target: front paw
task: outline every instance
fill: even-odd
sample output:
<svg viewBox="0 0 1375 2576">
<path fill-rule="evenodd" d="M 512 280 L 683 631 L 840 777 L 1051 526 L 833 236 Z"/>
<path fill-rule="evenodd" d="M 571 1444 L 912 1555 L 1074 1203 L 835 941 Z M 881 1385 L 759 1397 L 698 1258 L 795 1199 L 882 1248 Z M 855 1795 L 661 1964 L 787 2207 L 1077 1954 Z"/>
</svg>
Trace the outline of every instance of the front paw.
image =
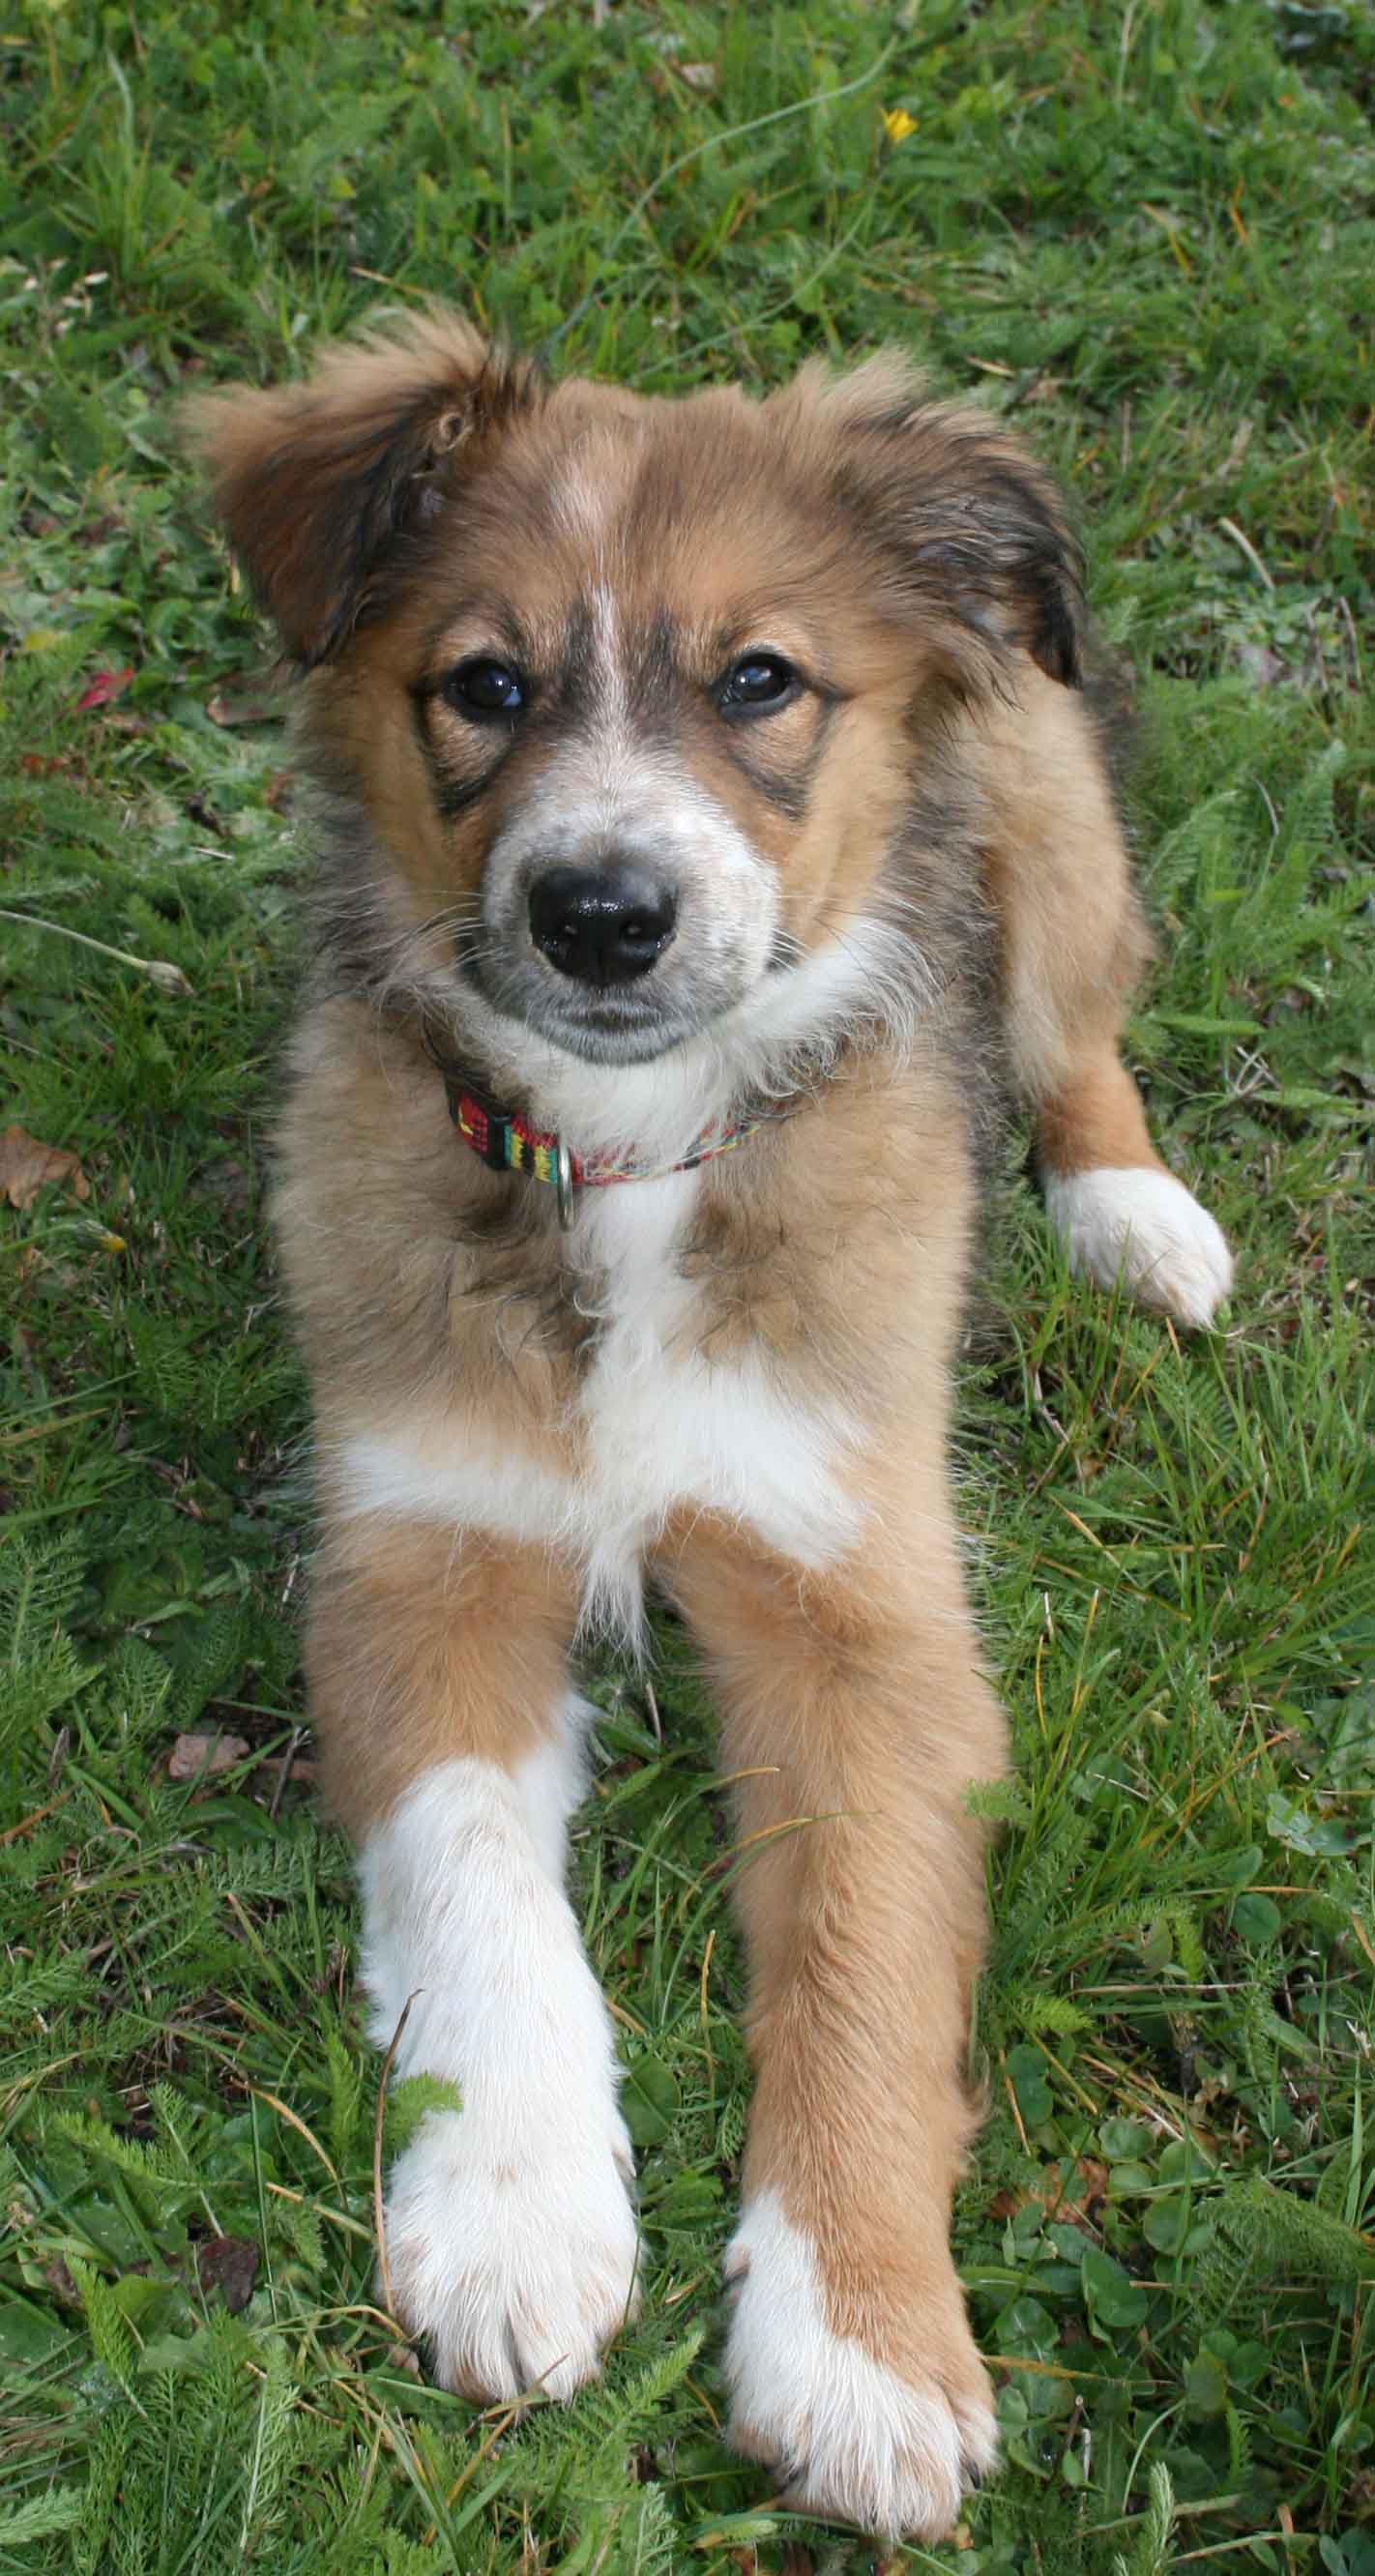
<svg viewBox="0 0 1375 2576">
<path fill-rule="evenodd" d="M 431 2113 L 392 2169 L 385 2215 L 386 2242 L 395 2312 L 408 2331 L 428 2341 L 436 2381 L 475 2401 L 512 2401 L 537 2392 L 564 2399 L 600 2371 L 600 2351 L 637 2307 L 637 2226 L 627 2189 L 632 2168 L 628 2141 L 618 2116 L 574 2139 L 550 2127 L 535 2136 L 461 2111 Z"/>
<path fill-rule="evenodd" d="M 990 2385 L 971 2340 L 953 2271 L 916 2303 L 919 2363 L 882 2361 L 858 2336 L 836 2334 L 827 2323 L 824 2285 L 810 2238 L 787 2219 L 775 2194 L 766 2192 L 752 2205 L 731 2247 L 727 2272 L 740 2280 L 725 2358 L 733 2404 L 728 2434 L 736 2447 L 771 2470 L 791 2506 L 824 2519 L 843 2520 L 872 2535 L 936 2541 L 951 2531 L 966 2487 L 977 2485 L 996 2462 L 997 2440 Z"/>
</svg>

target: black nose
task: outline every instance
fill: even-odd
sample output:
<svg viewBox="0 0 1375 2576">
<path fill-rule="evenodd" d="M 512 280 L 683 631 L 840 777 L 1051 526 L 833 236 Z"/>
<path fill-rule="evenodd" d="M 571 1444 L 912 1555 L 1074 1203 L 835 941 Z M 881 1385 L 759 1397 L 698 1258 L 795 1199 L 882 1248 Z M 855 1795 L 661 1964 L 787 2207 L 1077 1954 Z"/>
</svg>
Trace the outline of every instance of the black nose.
<svg viewBox="0 0 1375 2576">
<path fill-rule="evenodd" d="M 531 932 L 535 944 L 560 973 L 603 987 L 636 978 L 648 972 L 673 936 L 676 914 L 675 894 L 643 868 L 620 861 L 592 871 L 563 865 L 547 871 L 534 882 L 528 903 Z"/>
</svg>

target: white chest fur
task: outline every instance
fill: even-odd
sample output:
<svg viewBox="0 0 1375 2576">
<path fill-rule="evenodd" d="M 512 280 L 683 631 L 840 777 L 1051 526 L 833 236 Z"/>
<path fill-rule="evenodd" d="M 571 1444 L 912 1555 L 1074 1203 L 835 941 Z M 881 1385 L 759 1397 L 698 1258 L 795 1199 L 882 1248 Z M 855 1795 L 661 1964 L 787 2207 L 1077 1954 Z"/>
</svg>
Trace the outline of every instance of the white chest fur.
<svg viewBox="0 0 1375 2576">
<path fill-rule="evenodd" d="M 606 1188 L 583 1214 L 585 1257 L 601 1283 L 596 1308 L 601 1330 L 579 1403 L 585 1442 L 589 1607 L 624 1624 L 641 1554 L 674 1507 L 694 1503 L 745 1523 L 769 1545 L 809 1567 L 826 1561 L 855 1533 L 859 1511 L 835 1477 L 836 1458 L 853 1434 L 842 1408 L 808 1403 L 782 1370 L 758 1353 L 714 1359 L 702 1345 L 701 1299 L 681 1273 L 679 1251 L 701 1181 L 695 1172 Z"/>
<path fill-rule="evenodd" d="M 496 1442 L 478 1418 L 437 1428 L 409 1416 L 356 1435 L 344 1445 L 334 1486 L 348 1513 L 387 1513 L 445 1520 L 531 1543 L 553 1543 L 577 1555 L 584 1570 L 584 1619 L 637 1638 L 642 1618 L 641 1568 L 644 1556 L 673 1510 L 696 1505 L 740 1522 L 775 1550 L 811 1568 L 829 1561 L 854 1539 L 861 1510 L 837 1472 L 855 1429 L 841 1405 L 811 1397 L 762 1351 L 716 1358 L 703 1345 L 703 1304 L 680 1266 L 681 1245 L 701 1181 L 696 1173 L 678 1173 L 657 1180 L 610 1185 L 585 1198 L 565 1251 L 576 1270 L 575 1296 L 598 1328 L 570 1424 L 575 1465 L 566 1475 Z"/>
</svg>

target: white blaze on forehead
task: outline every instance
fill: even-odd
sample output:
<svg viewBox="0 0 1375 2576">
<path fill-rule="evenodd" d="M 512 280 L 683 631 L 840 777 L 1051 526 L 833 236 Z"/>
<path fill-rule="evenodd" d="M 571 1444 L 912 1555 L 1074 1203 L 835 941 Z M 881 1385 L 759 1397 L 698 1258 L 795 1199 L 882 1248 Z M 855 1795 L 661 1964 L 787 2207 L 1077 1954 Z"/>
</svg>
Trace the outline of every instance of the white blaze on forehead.
<svg viewBox="0 0 1375 2576">
<path fill-rule="evenodd" d="M 624 632 L 614 592 L 604 580 L 595 585 L 590 596 L 592 676 L 598 716 L 610 725 L 626 725 L 629 713 L 629 691 Z"/>
<path fill-rule="evenodd" d="M 548 490 L 548 499 L 560 527 L 576 542 L 595 549 L 600 558 L 615 512 L 623 500 L 618 478 L 608 475 L 604 464 L 599 474 L 597 453 L 584 448 L 570 456 Z"/>
<path fill-rule="evenodd" d="M 591 579 L 610 583 L 619 567 L 618 537 L 626 522 L 629 501 L 644 452 L 640 421 L 623 415 L 616 420 L 574 430 L 553 466 L 544 496 L 559 526 L 577 546 L 587 551 L 581 570 L 582 585 Z"/>
</svg>

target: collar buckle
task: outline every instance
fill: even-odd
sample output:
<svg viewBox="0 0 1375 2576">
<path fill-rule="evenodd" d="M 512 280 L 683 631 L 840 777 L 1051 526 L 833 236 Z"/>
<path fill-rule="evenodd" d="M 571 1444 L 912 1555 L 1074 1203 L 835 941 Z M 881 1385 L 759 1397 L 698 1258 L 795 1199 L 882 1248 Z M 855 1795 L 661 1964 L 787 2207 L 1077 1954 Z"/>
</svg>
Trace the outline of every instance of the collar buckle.
<svg viewBox="0 0 1375 2576">
<path fill-rule="evenodd" d="M 555 1140 L 554 1161 L 558 1219 L 561 1231 L 566 1233 L 572 1229 L 576 1214 L 576 1185 L 574 1177 L 571 1152 L 565 1141 L 560 1137 Z"/>
</svg>

